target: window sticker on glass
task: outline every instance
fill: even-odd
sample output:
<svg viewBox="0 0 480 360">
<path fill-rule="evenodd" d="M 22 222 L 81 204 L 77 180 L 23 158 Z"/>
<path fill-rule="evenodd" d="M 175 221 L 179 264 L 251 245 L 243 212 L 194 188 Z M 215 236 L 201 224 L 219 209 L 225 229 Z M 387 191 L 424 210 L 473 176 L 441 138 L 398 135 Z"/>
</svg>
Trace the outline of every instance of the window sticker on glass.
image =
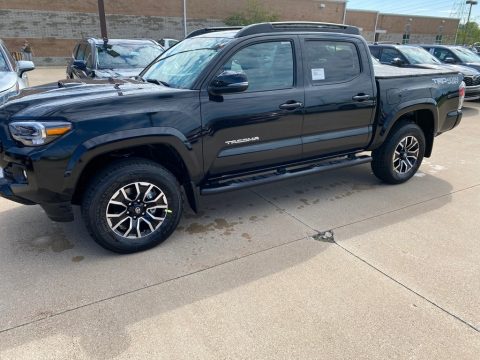
<svg viewBox="0 0 480 360">
<path fill-rule="evenodd" d="M 324 68 L 315 68 L 311 70 L 312 72 L 312 80 L 315 81 L 321 80 L 325 80 L 325 73 Z"/>
</svg>

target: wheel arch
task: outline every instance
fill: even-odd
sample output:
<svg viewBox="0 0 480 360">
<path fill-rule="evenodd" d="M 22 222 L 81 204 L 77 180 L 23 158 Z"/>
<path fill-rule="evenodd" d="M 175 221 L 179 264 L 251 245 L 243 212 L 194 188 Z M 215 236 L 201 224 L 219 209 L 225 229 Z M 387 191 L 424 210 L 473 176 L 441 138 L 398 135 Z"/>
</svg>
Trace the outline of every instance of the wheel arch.
<svg viewBox="0 0 480 360">
<path fill-rule="evenodd" d="M 92 176 L 113 161 L 128 157 L 139 157 L 151 160 L 163 166 L 173 174 L 184 188 L 189 204 L 195 212 L 198 208 L 198 191 L 195 184 L 202 175 L 202 165 L 195 154 L 192 146 L 185 137 L 181 137 L 169 134 L 126 137 L 123 131 L 123 139 L 115 141 L 115 137 L 110 136 L 109 139 L 114 141 L 104 141 L 105 139 L 94 138 L 81 145 L 71 158 L 64 175 L 69 179 L 68 186 L 72 195 L 72 203 L 77 205 L 81 203 L 83 194 Z"/>
<path fill-rule="evenodd" d="M 371 147 L 371 151 L 379 147 L 388 137 L 396 126 L 405 121 L 416 123 L 422 130 L 425 136 L 426 144 L 425 157 L 430 157 L 433 149 L 434 138 L 438 128 L 438 109 L 432 99 L 426 103 L 415 104 L 403 107 L 395 113 L 395 115 L 390 117 L 386 117 L 377 128 L 377 139 Z"/>
</svg>

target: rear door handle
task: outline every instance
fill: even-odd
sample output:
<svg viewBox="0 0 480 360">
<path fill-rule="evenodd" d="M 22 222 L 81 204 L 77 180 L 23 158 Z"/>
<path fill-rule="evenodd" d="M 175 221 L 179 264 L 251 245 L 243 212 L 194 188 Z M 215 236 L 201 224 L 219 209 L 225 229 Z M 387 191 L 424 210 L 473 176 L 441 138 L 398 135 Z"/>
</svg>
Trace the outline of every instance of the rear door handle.
<svg viewBox="0 0 480 360">
<path fill-rule="evenodd" d="M 352 99 L 355 101 L 359 101 L 359 102 L 363 101 L 368 100 L 372 97 L 371 96 L 366 94 L 359 94 L 355 96 L 354 95 Z"/>
<path fill-rule="evenodd" d="M 294 110 L 303 107 L 303 104 L 304 103 L 293 100 L 289 101 L 288 101 L 285 103 L 280 105 L 279 108 L 283 110 Z"/>
</svg>

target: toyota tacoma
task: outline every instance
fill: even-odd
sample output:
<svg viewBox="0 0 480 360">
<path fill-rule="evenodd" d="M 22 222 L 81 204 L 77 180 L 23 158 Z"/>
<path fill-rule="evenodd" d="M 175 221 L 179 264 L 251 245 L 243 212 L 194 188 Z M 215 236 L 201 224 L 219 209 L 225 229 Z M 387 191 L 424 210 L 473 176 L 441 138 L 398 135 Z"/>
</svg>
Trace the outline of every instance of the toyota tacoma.
<svg viewBox="0 0 480 360">
<path fill-rule="evenodd" d="M 136 79 L 68 80 L 24 90 L 0 107 L 0 194 L 5 198 L 24 204 L 39 204 L 53 221 L 73 221 L 72 205 L 79 205 L 88 231 L 101 246 L 119 253 L 129 253 L 148 249 L 164 241 L 175 230 L 182 214 L 184 195 L 193 210 L 197 212 L 200 196 L 222 192 L 369 162 L 375 175 L 386 183 L 399 184 L 411 179 L 425 158 L 431 155 L 435 137 L 457 126 L 462 118 L 461 110 L 465 89 L 461 74 L 449 70 L 405 69 L 373 64 L 367 44 L 356 27 L 335 24 L 290 22 L 256 24 L 241 28 L 210 28 L 194 31 L 187 38 L 158 57 Z"/>
</svg>

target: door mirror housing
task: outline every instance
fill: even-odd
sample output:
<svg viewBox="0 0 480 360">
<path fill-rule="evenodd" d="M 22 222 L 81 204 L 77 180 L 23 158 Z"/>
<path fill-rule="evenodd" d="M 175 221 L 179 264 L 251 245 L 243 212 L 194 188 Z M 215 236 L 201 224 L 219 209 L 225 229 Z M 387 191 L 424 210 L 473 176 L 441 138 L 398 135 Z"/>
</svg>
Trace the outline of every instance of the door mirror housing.
<svg viewBox="0 0 480 360">
<path fill-rule="evenodd" d="M 392 65 L 400 67 L 404 65 L 405 63 L 402 59 L 397 57 L 392 60 L 391 65 Z"/>
<path fill-rule="evenodd" d="M 209 93 L 213 95 L 221 95 L 226 94 L 237 93 L 242 92 L 247 90 L 249 85 L 248 80 L 246 74 L 242 72 L 232 71 L 224 71 L 213 79 L 208 88 Z"/>
<path fill-rule="evenodd" d="M 23 61 L 23 60 L 17 62 L 17 66 L 19 75 L 21 78 L 25 72 L 31 71 L 35 69 L 35 66 L 33 62 L 31 61 Z"/>
<path fill-rule="evenodd" d="M 85 71 L 87 69 L 86 62 L 85 60 L 74 60 L 73 63 L 73 67 L 79 70 Z"/>
<path fill-rule="evenodd" d="M 452 57 L 446 57 L 444 60 L 445 63 L 451 64 L 455 64 L 456 62 L 454 58 Z"/>
</svg>

